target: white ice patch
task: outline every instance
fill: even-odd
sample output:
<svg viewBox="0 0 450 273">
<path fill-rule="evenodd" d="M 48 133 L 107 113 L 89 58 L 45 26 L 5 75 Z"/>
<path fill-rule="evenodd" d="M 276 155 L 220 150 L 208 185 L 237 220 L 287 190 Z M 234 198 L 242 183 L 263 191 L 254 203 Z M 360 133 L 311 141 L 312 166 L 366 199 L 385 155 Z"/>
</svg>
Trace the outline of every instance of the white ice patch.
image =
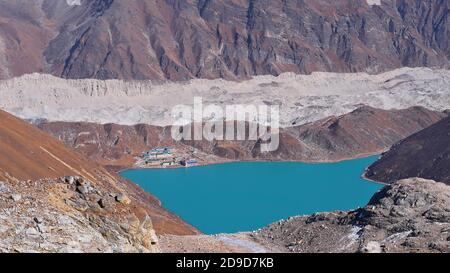
<svg viewBox="0 0 450 273">
<path fill-rule="evenodd" d="M 345 237 L 341 238 L 340 242 L 342 245 L 342 247 L 338 250 L 343 251 L 350 249 L 353 245 L 357 243 L 360 238 L 359 232 L 363 229 L 361 227 L 353 226 L 349 234 Z"/>
<path fill-rule="evenodd" d="M 6 52 L 5 54 L 6 48 L 5 44 L 3 41 L 1 35 L 0 38 L 0 77 L 8 78 L 11 77 L 8 67 L 8 61 L 6 57 Z"/>
<path fill-rule="evenodd" d="M 370 5 L 381 5 L 381 0 L 366 0 L 369 6 Z"/>
<path fill-rule="evenodd" d="M 384 242 L 395 243 L 408 237 L 412 232 L 413 231 L 405 231 L 407 232 L 396 233 L 390 236 L 383 241 Z"/>
<path fill-rule="evenodd" d="M 256 243 L 249 240 L 245 240 L 237 238 L 230 236 L 232 237 L 225 235 L 223 236 L 219 236 L 218 239 L 224 243 L 228 245 L 237 247 L 245 249 L 252 253 L 267 253 L 267 250 L 263 247 Z"/>
<path fill-rule="evenodd" d="M 80 6 L 81 4 L 81 0 L 66 0 L 67 4 L 70 6 Z"/>
</svg>

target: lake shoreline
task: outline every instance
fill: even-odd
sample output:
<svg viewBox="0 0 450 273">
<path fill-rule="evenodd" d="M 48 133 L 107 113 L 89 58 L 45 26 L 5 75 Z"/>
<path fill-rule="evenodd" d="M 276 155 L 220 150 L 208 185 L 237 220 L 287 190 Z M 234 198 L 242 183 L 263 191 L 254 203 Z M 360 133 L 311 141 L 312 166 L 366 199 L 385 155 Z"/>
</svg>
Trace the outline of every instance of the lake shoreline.
<svg viewBox="0 0 450 273">
<path fill-rule="evenodd" d="M 379 152 L 373 153 L 359 154 L 353 157 L 345 158 L 337 160 L 308 161 L 294 160 L 245 160 L 228 160 L 209 162 L 205 163 L 201 163 L 191 167 L 178 166 L 158 167 L 142 167 L 138 166 L 123 168 L 115 171 L 118 175 L 122 176 L 121 174 L 126 171 L 139 170 L 152 169 L 156 170 L 161 169 L 184 169 L 210 166 L 237 163 L 293 163 L 314 164 L 312 165 L 319 164 L 338 163 L 348 161 L 360 159 L 375 156 L 381 157 L 382 153 L 386 152 L 389 149 L 384 149 Z M 384 182 L 371 179 L 367 177 L 367 169 L 361 174 L 361 178 L 369 182 L 382 185 L 387 187 L 389 184 Z"/>
<path fill-rule="evenodd" d="M 129 174 L 122 170 L 121 175 L 157 197 L 164 207 L 206 234 L 232 233 L 258 229 L 277 221 L 300 215 L 307 215 L 324 211 L 352 210 L 365 205 L 375 193 L 379 191 L 386 184 L 374 183 L 360 174 L 376 159 L 377 155 L 357 159 L 332 162 L 328 165 L 316 162 L 312 164 L 298 161 L 253 161 L 229 161 L 205 165 L 197 167 L 210 167 L 206 169 L 192 167 L 193 172 L 185 172 L 180 168 L 166 168 L 172 171 L 165 172 L 160 168 L 128 168 Z M 205 229 L 197 222 L 208 221 L 219 215 L 226 217 L 231 212 L 239 214 L 241 210 L 254 209 L 246 212 L 248 216 L 258 210 L 262 219 L 266 217 L 273 218 L 257 226 L 228 231 L 225 226 L 239 223 L 239 220 L 231 220 L 223 223 L 223 227 L 217 223 L 216 230 Z M 275 213 L 266 203 L 261 203 L 260 199 L 277 201 L 271 203 L 285 208 L 278 210 L 282 215 Z M 188 215 L 199 213 L 198 209 L 206 214 L 192 218 Z M 252 193 L 250 200 L 239 195 Z M 275 163 L 275 165 L 260 165 L 256 163 Z M 300 163 L 299 166 L 288 164 L 283 166 L 283 163 Z M 235 202 L 228 202 L 232 195 Z M 242 165 L 232 165 L 240 163 L 249 163 Z M 220 206 L 227 206 L 226 209 Z M 191 207 L 190 210 L 184 207 Z M 241 215 L 241 219 L 246 218 Z M 313 181 L 318 183 L 309 183 Z"/>
<path fill-rule="evenodd" d="M 380 156 L 389 149 L 383 149 L 376 152 L 358 154 L 350 157 L 344 157 L 339 159 L 333 160 L 329 160 L 325 159 L 321 160 L 312 160 L 308 161 L 304 160 L 287 160 L 253 159 L 236 159 L 238 160 L 231 159 L 227 159 L 205 162 L 203 162 L 191 167 L 177 166 L 169 166 L 165 167 L 159 166 L 141 166 L 119 167 L 119 170 L 116 170 L 116 173 L 120 175 L 122 173 L 131 170 L 159 169 L 176 169 L 191 168 L 218 165 L 234 163 L 259 163 L 257 162 L 266 163 L 299 163 L 310 164 L 314 165 L 318 164 L 337 163 L 354 160 L 375 156 Z M 371 181 L 370 179 L 363 177 L 366 180 L 373 182 L 381 183 L 383 182 Z M 364 173 L 361 175 L 365 175 L 365 171 Z"/>
</svg>

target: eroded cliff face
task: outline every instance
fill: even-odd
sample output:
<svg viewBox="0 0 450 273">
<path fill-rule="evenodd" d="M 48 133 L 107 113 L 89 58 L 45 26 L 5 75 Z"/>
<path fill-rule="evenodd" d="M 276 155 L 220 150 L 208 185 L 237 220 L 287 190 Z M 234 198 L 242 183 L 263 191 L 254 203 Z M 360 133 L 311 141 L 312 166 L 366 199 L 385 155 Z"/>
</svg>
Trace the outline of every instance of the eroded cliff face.
<svg viewBox="0 0 450 273">
<path fill-rule="evenodd" d="M 0 49 L 4 57 L 0 58 L 0 77 L 7 78 L 33 72 L 42 72 L 68 78 L 133 79 L 182 80 L 192 78 L 213 78 L 242 79 L 257 75 L 271 74 L 277 75 L 283 72 L 308 73 L 315 71 L 351 72 L 362 71 L 374 73 L 405 66 L 435 66 L 448 68 L 450 51 L 449 42 L 448 1 L 436 0 L 383 0 L 380 5 L 368 5 L 366 0 L 292 0 L 288 1 L 252 0 L 219 1 L 201 0 L 135 0 L 131 1 L 111 0 L 80 1 L 80 5 L 68 5 L 66 1 L 52 0 L 34 1 L 0 1 Z"/>
</svg>

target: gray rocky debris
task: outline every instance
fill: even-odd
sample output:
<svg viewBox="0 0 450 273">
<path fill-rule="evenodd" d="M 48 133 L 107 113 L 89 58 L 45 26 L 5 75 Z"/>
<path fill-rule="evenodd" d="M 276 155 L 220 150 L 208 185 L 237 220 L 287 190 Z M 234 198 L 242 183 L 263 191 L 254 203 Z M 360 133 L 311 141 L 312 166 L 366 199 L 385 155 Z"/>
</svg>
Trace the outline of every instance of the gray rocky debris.
<svg viewBox="0 0 450 273">
<path fill-rule="evenodd" d="M 125 205 L 129 205 L 131 202 L 131 201 L 128 196 L 125 196 L 127 195 L 120 193 L 122 194 L 119 194 L 115 197 L 116 201 L 120 203 Z"/>
<path fill-rule="evenodd" d="M 21 200 L 22 198 L 23 197 L 19 194 L 13 194 L 12 193 L 11 198 L 14 202 L 17 202 Z"/>
<path fill-rule="evenodd" d="M 368 253 L 391 252 L 450 252 L 450 244 L 449 240 L 450 230 L 450 186 L 432 181 L 416 178 L 412 178 L 396 182 L 384 188 L 373 197 L 367 206 L 356 211 L 346 212 L 321 213 L 310 216 L 295 217 L 271 225 L 252 234 L 257 241 L 267 244 L 283 247 L 290 252 L 363 252 Z"/>
<path fill-rule="evenodd" d="M 108 193 L 102 194 L 106 189 L 83 178 L 73 177 L 65 177 L 57 179 L 45 179 L 35 182 L 20 182 L 7 184 L 13 194 L 5 195 L 0 194 L 0 252 L 17 252 L 32 253 L 37 252 L 64 253 L 131 252 L 159 252 L 160 250 L 151 219 L 146 215 L 139 217 L 126 206 L 122 206 Z M 77 192 L 80 186 L 89 188 L 89 193 L 81 195 Z M 11 199 L 18 201 L 23 200 L 20 204 L 12 203 Z M 125 194 L 121 199 L 131 201 Z M 128 229 L 122 228 L 121 221 Z M 28 197 L 24 200 L 22 196 Z"/>
<path fill-rule="evenodd" d="M 0 182 L 0 193 L 6 193 L 8 191 L 8 187 L 6 186 L 5 182 L 1 181 Z"/>
</svg>

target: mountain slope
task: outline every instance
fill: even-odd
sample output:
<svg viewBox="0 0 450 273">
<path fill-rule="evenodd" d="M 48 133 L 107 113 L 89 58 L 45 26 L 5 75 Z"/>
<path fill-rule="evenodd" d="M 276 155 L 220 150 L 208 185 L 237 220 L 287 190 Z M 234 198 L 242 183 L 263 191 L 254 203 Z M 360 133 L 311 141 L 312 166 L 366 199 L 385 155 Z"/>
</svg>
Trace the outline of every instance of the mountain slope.
<svg viewBox="0 0 450 273">
<path fill-rule="evenodd" d="M 280 146 L 277 151 L 267 154 L 261 154 L 258 142 L 254 141 L 184 141 L 180 143 L 174 142 L 171 137 L 171 128 L 146 125 L 127 126 L 112 124 L 101 125 L 90 123 L 42 122 L 37 126 L 54 136 L 81 153 L 105 165 L 131 166 L 134 161 L 134 157 L 138 156 L 144 151 L 159 146 L 170 146 L 195 147 L 204 152 L 221 158 L 237 160 L 293 160 L 311 162 L 334 161 L 379 153 L 387 149 L 396 142 L 442 119 L 446 114 L 419 107 L 410 108 L 403 110 L 382 110 L 364 106 L 350 113 L 337 117 L 333 116 L 326 119 L 304 125 L 285 128 L 281 128 L 280 139 Z"/>
<path fill-rule="evenodd" d="M 367 170 L 366 176 L 371 179 L 388 183 L 404 178 L 415 177 L 419 177 L 429 179 L 435 179 L 450 185 L 450 116 L 439 122 L 403 140 L 395 145 Z"/>
<path fill-rule="evenodd" d="M 293 136 L 309 147 L 313 147 L 314 154 L 320 154 L 324 157 L 328 157 L 333 159 L 340 158 L 351 158 L 357 155 L 373 154 L 389 147 L 394 143 L 442 119 L 446 114 L 428 110 L 422 107 L 415 107 L 399 110 L 394 109 L 388 110 L 382 110 L 363 106 L 348 114 L 336 117 L 335 116 L 302 126 L 293 127 L 289 132 Z"/>
<path fill-rule="evenodd" d="M 80 156 L 76 154 L 43 132 L 4 112 L 0 112 L 1 123 L 0 126 L 0 178 L 6 179 L 9 177 L 13 177 L 19 180 L 35 180 L 45 178 L 56 178 L 67 175 L 74 175 L 83 176 L 96 182 L 100 182 L 100 177 L 113 177 L 102 168 L 96 169 L 92 163 L 86 161 Z"/>
<path fill-rule="evenodd" d="M 67 148 L 61 143 L 37 128 L 0 110 L 0 208 L 16 208 L 13 213 L 19 213 L 16 217 L 20 217 L 20 209 L 25 214 L 34 212 L 38 214 L 42 211 L 47 211 L 49 216 L 53 213 L 71 216 L 73 220 L 86 223 L 87 232 L 104 243 L 103 247 L 112 251 L 140 251 L 152 248 L 147 241 L 149 234 L 142 234 L 137 228 L 134 232 L 128 233 L 134 226 L 153 224 L 157 234 L 193 234 L 198 233 L 195 229 L 161 207 L 159 201 L 149 195 L 132 183 L 108 172 L 97 164 L 89 161 L 83 156 Z M 18 229 L 21 224 L 18 218 L 10 217 L 4 218 L 0 217 L 0 223 L 15 226 L 11 221 L 17 220 Z M 32 209 L 36 204 L 29 200 L 39 200 L 39 208 Z M 55 234 L 50 234 L 49 240 L 54 239 Z M 3 243 L 2 237 L 8 234 L 3 232 L 0 237 Z M 120 228 L 121 223 L 129 228 Z M 100 235 L 102 228 L 106 233 Z M 15 201 L 19 204 L 14 205 L 11 200 Z M 122 240 L 129 241 L 131 246 Z M 65 225 L 61 224 L 62 230 Z"/>
<path fill-rule="evenodd" d="M 124 126 L 125 125 L 110 124 L 100 125 L 102 124 L 75 122 L 43 122 L 36 125 L 42 130 L 46 132 L 65 143 L 66 145 L 87 156 L 94 161 L 105 165 L 114 166 L 129 167 L 133 165 L 134 157 L 138 156 L 143 152 L 148 150 L 152 147 L 172 146 L 176 145 L 172 139 L 170 127 L 162 127 L 146 125 Z"/>
<path fill-rule="evenodd" d="M 204 151 L 228 158 L 250 160 L 256 159 L 271 160 L 291 160 L 309 162 L 336 161 L 380 153 L 398 141 L 442 119 L 447 114 L 431 111 L 418 106 L 402 110 L 382 110 L 364 106 L 352 112 L 339 116 L 334 116 L 315 122 L 293 127 L 283 128 L 280 135 L 280 145 L 276 151 L 269 153 L 260 153 L 260 141 L 232 142 L 228 141 L 206 142 L 195 142 L 190 144 Z"/>
<path fill-rule="evenodd" d="M 250 0 L 226 1 L 195 0 L 187 1 L 161 0 L 135 0 L 129 1 L 109 0 L 81 1 L 81 5 L 68 5 L 66 1 L 54 0 L 34 1 L 0 1 L 0 51 L 4 54 L 0 59 L 0 77 L 6 78 L 33 72 L 47 73 L 68 78 L 130 79 L 181 80 L 192 78 L 216 78 L 241 79 L 256 75 L 270 74 L 277 75 L 283 72 L 309 73 L 313 71 L 351 72 L 364 71 L 375 73 L 405 66 L 428 66 L 449 67 L 450 48 L 449 43 L 448 1 L 436 0 L 383 0 L 381 5 L 368 5 L 366 0 L 294 0 L 290 1 Z"/>
</svg>

